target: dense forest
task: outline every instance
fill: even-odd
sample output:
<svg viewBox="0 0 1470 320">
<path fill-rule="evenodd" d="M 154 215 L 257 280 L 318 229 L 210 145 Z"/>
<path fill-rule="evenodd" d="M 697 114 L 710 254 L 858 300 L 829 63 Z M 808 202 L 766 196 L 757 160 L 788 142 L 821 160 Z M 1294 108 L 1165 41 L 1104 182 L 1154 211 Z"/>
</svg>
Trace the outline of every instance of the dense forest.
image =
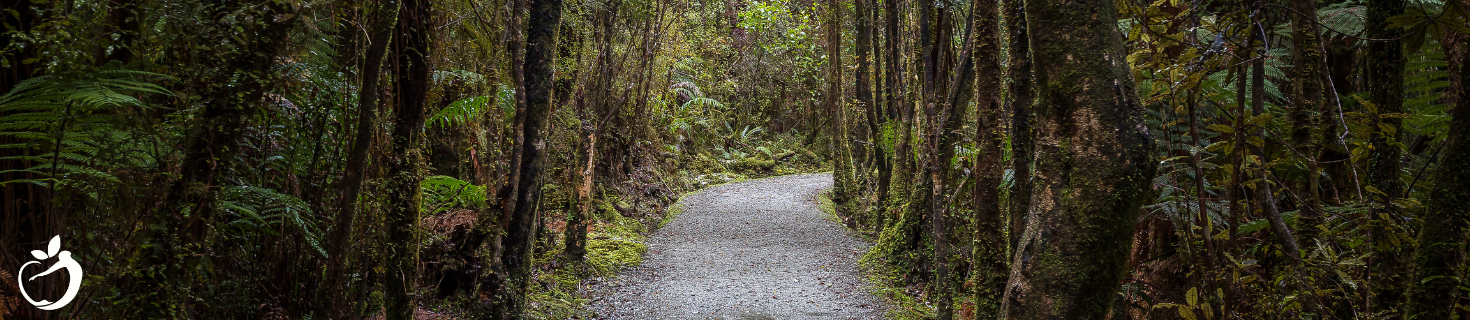
<svg viewBox="0 0 1470 320">
<path fill-rule="evenodd" d="M 892 319 L 1470 319 L 1470 282 L 1463 281 L 1470 222 L 1470 62 L 1470 0 L 365 0 L 6 0 L 0 49 L 0 319 L 593 319 L 591 284 L 642 262 L 646 235 L 679 216 L 682 195 L 713 185 L 797 173 L 830 173 L 834 184 L 822 194 L 837 222 L 872 244 L 857 263 Z M 33 298 L 57 300 L 66 290 L 65 277 L 34 278 L 27 262 L 58 256 L 86 270 L 73 301 L 57 310 L 40 308 Z"/>
</svg>

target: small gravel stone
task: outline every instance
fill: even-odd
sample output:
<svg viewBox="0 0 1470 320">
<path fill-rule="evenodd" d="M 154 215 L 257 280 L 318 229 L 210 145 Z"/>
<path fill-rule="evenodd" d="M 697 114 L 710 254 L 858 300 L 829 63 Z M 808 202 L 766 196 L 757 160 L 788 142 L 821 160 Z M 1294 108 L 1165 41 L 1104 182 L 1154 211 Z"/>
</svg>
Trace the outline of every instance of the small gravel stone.
<svg viewBox="0 0 1470 320">
<path fill-rule="evenodd" d="M 685 210 L 665 227 L 651 234 L 647 241 L 649 247 L 642 265 L 621 272 L 619 278 L 595 284 L 588 290 L 594 301 L 590 307 L 603 319 L 880 319 L 883 314 L 882 302 L 867 292 L 855 261 L 868 245 L 850 235 L 845 228 L 825 219 L 817 204 L 817 193 L 831 187 L 832 179 L 828 173 L 777 177 L 716 186 L 682 199 Z"/>
</svg>

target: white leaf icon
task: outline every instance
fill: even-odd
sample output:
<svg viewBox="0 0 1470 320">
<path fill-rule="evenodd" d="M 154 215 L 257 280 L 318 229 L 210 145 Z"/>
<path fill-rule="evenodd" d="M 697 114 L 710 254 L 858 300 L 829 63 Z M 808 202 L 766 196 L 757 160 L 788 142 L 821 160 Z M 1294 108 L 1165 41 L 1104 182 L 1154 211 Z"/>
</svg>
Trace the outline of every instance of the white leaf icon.
<svg viewBox="0 0 1470 320">
<path fill-rule="evenodd" d="M 53 237 L 49 243 L 48 248 L 47 257 L 54 257 L 60 250 L 60 240 L 59 235 Z"/>
<path fill-rule="evenodd" d="M 48 257 L 45 252 L 38 250 L 33 250 L 32 249 L 31 254 L 39 260 L 44 260 L 48 258 Z"/>
</svg>

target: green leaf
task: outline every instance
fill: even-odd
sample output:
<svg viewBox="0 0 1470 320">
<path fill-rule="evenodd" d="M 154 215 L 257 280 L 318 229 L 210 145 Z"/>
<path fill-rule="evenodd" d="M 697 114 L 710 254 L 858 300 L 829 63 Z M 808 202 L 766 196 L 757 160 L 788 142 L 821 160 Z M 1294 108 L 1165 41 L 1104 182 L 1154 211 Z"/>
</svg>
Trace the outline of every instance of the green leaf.
<svg viewBox="0 0 1470 320">
<path fill-rule="evenodd" d="M 1190 288 L 1186 294 L 1186 301 L 1189 306 L 1198 306 L 1198 292 L 1197 288 Z"/>
</svg>

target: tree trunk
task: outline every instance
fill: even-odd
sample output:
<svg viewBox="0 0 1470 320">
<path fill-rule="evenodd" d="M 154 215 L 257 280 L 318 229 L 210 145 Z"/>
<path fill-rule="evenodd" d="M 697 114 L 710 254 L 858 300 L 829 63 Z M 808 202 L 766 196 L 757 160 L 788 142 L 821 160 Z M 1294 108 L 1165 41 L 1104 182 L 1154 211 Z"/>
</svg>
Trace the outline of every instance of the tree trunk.
<svg viewBox="0 0 1470 320">
<path fill-rule="evenodd" d="M 1010 131 L 1012 157 L 1012 183 L 1008 191 L 1009 197 L 1007 229 L 1009 230 L 1008 244 L 1009 252 L 1014 252 L 1023 230 L 1031 197 L 1031 164 L 1033 160 L 1033 133 L 1030 125 L 1034 100 L 1032 73 L 1032 61 L 1023 0 L 1002 0 L 1006 31 L 1009 35 L 1008 52 L 1009 62 L 1005 70 L 1007 104 L 1012 112 Z"/>
<path fill-rule="evenodd" d="M 1107 316 L 1112 300 L 1124 276 L 1135 223 L 1157 167 L 1150 155 L 1153 148 L 1136 94 L 1117 24 L 1118 15 L 1112 1 L 1092 0 L 1063 3 L 1028 2 L 1026 8 L 1032 52 L 1037 63 L 1036 183 L 1025 232 L 1013 260 L 1001 313 L 1007 319 L 1101 319 Z"/>
<path fill-rule="evenodd" d="M 1410 293 L 1406 319 L 1450 319 L 1455 310 L 1449 307 L 1455 304 L 1461 282 L 1458 277 L 1464 268 L 1467 239 L 1465 229 L 1470 223 L 1470 194 L 1464 190 L 1470 190 L 1470 163 L 1463 159 L 1470 159 L 1470 140 L 1466 136 L 1470 127 L 1470 94 L 1462 87 L 1457 89 L 1460 94 L 1455 105 L 1449 135 L 1445 142 L 1443 159 L 1436 169 L 1434 185 L 1427 202 L 1418 239 L 1420 246 L 1416 251 L 1415 260 L 1417 268 L 1410 280 L 1414 285 Z M 1463 79 L 1470 79 L 1470 63 L 1462 63 L 1470 59 L 1470 50 L 1462 50 L 1458 59 L 1462 62 L 1458 71 Z M 1461 36 L 1459 45 L 1463 48 L 1470 46 L 1470 37 Z M 1470 9 L 1470 0 L 1461 0 L 1457 3 L 1463 8 Z"/>
<path fill-rule="evenodd" d="M 381 5 L 378 10 L 369 44 L 365 53 L 361 79 L 359 84 L 358 115 L 356 131 L 348 156 L 341 184 L 341 194 L 337 205 L 339 211 L 329 237 L 328 256 L 330 263 L 327 279 L 327 286 L 321 290 L 322 302 L 330 305 L 332 310 L 331 319 L 340 319 L 348 317 L 354 313 L 356 303 L 341 293 L 349 292 L 343 282 L 342 275 L 348 263 L 345 250 L 355 222 L 357 201 L 360 195 L 366 169 L 368 152 L 373 142 L 373 129 L 377 122 L 375 118 L 379 98 L 382 64 L 393 30 L 391 24 L 395 21 L 399 9 L 397 5 Z"/>
<path fill-rule="evenodd" d="M 866 118 L 870 155 L 873 161 L 871 166 L 860 167 L 856 172 L 855 181 L 865 181 L 867 176 L 871 171 L 872 167 L 882 167 L 885 161 L 882 147 L 878 145 L 881 124 L 878 110 L 879 106 L 874 100 L 872 91 L 871 70 L 873 63 L 871 46 L 872 42 L 872 29 L 869 21 L 868 0 L 854 0 L 854 15 L 857 40 L 855 45 L 858 68 L 855 75 L 856 94 Z M 861 221 L 868 222 L 873 221 L 864 216 Z M 852 214 L 856 217 L 857 209 Z"/>
<path fill-rule="evenodd" d="M 1292 51 L 1295 62 L 1296 77 L 1292 79 L 1293 93 L 1293 103 L 1288 118 L 1292 126 L 1290 141 L 1300 152 L 1307 170 L 1306 185 L 1296 190 L 1305 202 L 1298 216 L 1296 237 L 1300 247 L 1314 247 L 1318 227 L 1322 222 L 1320 207 L 1320 165 L 1316 161 L 1316 155 L 1323 149 L 1319 143 L 1323 132 L 1320 114 L 1326 110 L 1326 91 L 1323 83 L 1325 62 L 1319 37 L 1320 33 L 1315 17 L 1316 7 L 1313 0 L 1291 0 Z"/>
<path fill-rule="evenodd" d="M 582 261 L 586 253 L 586 244 L 588 224 L 593 203 L 591 196 L 596 165 L 597 129 L 584 130 L 585 137 L 587 142 L 584 151 L 586 161 L 584 167 L 579 172 L 581 184 L 576 190 L 577 207 L 571 209 L 567 221 L 564 239 L 564 254 L 567 261 L 578 262 Z"/>
<path fill-rule="evenodd" d="M 899 48 L 897 42 L 902 32 L 898 25 L 899 14 L 896 4 L 897 0 L 889 0 L 888 5 L 888 13 L 890 64 L 894 69 L 889 78 L 894 82 L 889 91 L 900 91 L 890 97 L 890 102 L 896 104 L 895 110 L 900 121 L 896 125 L 897 131 L 895 138 L 893 161 L 890 177 L 884 216 L 888 218 L 886 224 L 896 224 L 902 219 L 901 214 L 905 209 L 912 192 L 912 175 L 915 164 L 912 147 L 914 119 L 914 103 L 903 98 L 909 97 L 903 89 L 902 62 L 899 61 Z M 927 29 L 929 20 L 926 10 L 920 14 L 919 29 Z M 927 41 L 926 37 L 919 41 Z"/>
<path fill-rule="evenodd" d="M 1002 79 L 999 9 L 998 0 L 977 0 L 972 3 L 974 26 L 974 45 L 971 57 L 974 67 L 972 72 L 976 78 L 977 97 L 976 152 L 973 174 L 974 227 L 975 231 L 972 268 L 975 282 L 974 298 L 976 319 L 994 318 L 1000 307 L 1000 300 L 1008 273 L 1006 262 L 1007 241 L 1002 232 L 1004 227 L 998 189 L 1001 183 L 1004 166 L 1002 161 L 1005 130 L 1002 125 L 1002 101 L 1001 97 Z M 962 115 L 964 113 L 955 113 L 950 116 Z M 956 103 L 967 103 L 961 100 Z"/>
<path fill-rule="evenodd" d="M 393 152 L 388 164 L 390 168 L 386 184 L 388 207 L 384 224 L 387 228 L 386 277 L 384 288 L 387 320 L 411 320 L 418 302 L 413 290 L 418 278 L 418 233 L 422 198 L 420 182 L 423 178 L 425 158 L 420 149 L 427 97 L 430 81 L 429 50 L 432 46 L 430 36 L 433 32 L 430 2 L 422 0 L 404 0 L 396 27 L 397 39 L 393 44 L 398 57 L 395 78 L 395 123 L 391 138 Z"/>
<path fill-rule="evenodd" d="M 1289 227 L 1285 223 L 1277 207 L 1277 202 L 1271 187 L 1270 172 L 1269 167 L 1263 164 L 1271 163 L 1267 160 L 1264 146 L 1256 146 L 1257 153 L 1261 158 L 1259 162 L 1264 165 L 1259 167 L 1256 178 L 1261 180 L 1256 191 L 1257 202 L 1260 203 L 1262 213 L 1268 221 L 1271 227 L 1273 235 L 1294 264 L 1299 263 L 1301 257 L 1299 247 Z M 1264 105 L 1265 89 L 1265 76 L 1264 59 L 1258 59 L 1252 62 L 1251 70 L 1252 110 L 1257 113 L 1263 114 L 1267 112 Z M 1263 127 L 1256 126 L 1253 135 L 1258 136 L 1264 136 Z M 1255 6 L 1258 10 L 1266 0 L 1255 0 Z M 1255 32 L 1258 37 L 1267 31 L 1257 28 Z M 1265 40 L 1259 38 L 1255 40 Z"/>
<path fill-rule="evenodd" d="M 885 54 L 885 84 L 884 93 L 887 106 L 885 119 L 902 120 L 892 124 L 895 130 L 890 138 L 894 140 L 893 153 L 887 157 L 878 177 L 877 199 L 874 204 L 877 224 L 873 227 L 880 229 L 885 227 L 890 216 L 889 212 L 890 194 L 894 173 L 902 167 L 903 157 L 907 155 L 907 132 L 908 116 L 901 115 L 906 108 L 907 103 L 903 102 L 903 78 L 898 45 L 900 34 L 897 0 L 882 0 L 884 4 L 885 30 L 884 42 Z"/>
<path fill-rule="evenodd" d="M 1370 259 L 1372 271 L 1369 280 L 1372 290 L 1368 313 L 1394 309 L 1402 305 L 1407 284 L 1403 274 L 1406 257 L 1403 249 L 1387 236 L 1396 220 L 1402 219 L 1400 211 L 1393 207 L 1392 200 L 1402 198 L 1403 183 L 1400 177 L 1400 143 L 1402 118 L 1384 116 L 1390 113 L 1403 113 L 1404 58 L 1400 40 L 1368 41 L 1367 66 L 1365 79 L 1370 90 L 1370 101 L 1376 111 L 1369 109 L 1369 113 L 1377 116 L 1377 125 L 1370 125 L 1371 153 L 1368 174 L 1370 189 L 1367 193 L 1376 205 L 1370 212 L 1369 234 L 1372 238 L 1374 253 Z M 1397 28 L 1389 29 L 1387 19 L 1404 13 L 1405 0 L 1368 0 L 1366 34 L 1370 38 L 1385 39 L 1398 38 L 1402 34 Z"/>
<path fill-rule="evenodd" d="M 833 177 L 834 183 L 831 194 L 831 199 L 835 205 L 838 213 L 851 229 L 856 227 L 852 218 L 853 211 L 852 194 L 853 187 L 852 174 L 852 157 L 850 145 L 849 124 L 846 114 L 846 106 L 843 95 L 842 88 L 841 27 L 842 23 L 841 3 L 837 0 L 827 0 L 827 9 L 825 23 L 827 56 L 829 57 L 826 83 L 828 87 L 825 93 L 832 126 L 830 127 L 832 155 Z"/>
<path fill-rule="evenodd" d="M 951 202 L 947 197 L 948 181 L 957 175 L 950 161 L 955 155 L 955 145 L 963 138 L 960 131 L 975 85 L 976 71 L 972 53 L 974 49 L 974 29 L 981 7 L 972 5 L 965 26 L 963 38 L 965 42 L 952 78 L 947 82 L 943 98 L 936 93 L 930 95 L 935 98 L 925 105 L 931 117 L 927 167 L 931 188 L 928 202 L 932 234 L 934 243 L 934 288 L 930 294 L 937 308 L 937 319 L 946 320 L 954 318 L 953 291 L 950 271 L 949 254 L 951 250 L 947 230 L 947 208 Z M 941 32 L 935 43 L 936 49 L 947 46 L 950 38 L 942 31 L 950 29 L 946 24 L 940 23 Z M 934 88 L 939 88 L 938 79 L 930 79 L 936 82 Z M 947 16 L 946 10 L 940 10 L 940 15 Z"/>
<path fill-rule="evenodd" d="M 506 274 L 503 288 L 497 292 L 491 317 L 501 319 L 524 319 L 531 280 L 532 253 L 536 233 L 544 157 L 542 153 L 546 147 L 545 134 L 552 105 L 553 72 L 556 46 L 556 34 L 561 17 L 562 0 L 532 0 L 529 7 L 525 47 L 524 70 L 525 93 L 524 98 L 525 111 L 516 117 L 524 117 L 520 148 L 513 208 L 505 225 L 501 260 Z"/>
</svg>

